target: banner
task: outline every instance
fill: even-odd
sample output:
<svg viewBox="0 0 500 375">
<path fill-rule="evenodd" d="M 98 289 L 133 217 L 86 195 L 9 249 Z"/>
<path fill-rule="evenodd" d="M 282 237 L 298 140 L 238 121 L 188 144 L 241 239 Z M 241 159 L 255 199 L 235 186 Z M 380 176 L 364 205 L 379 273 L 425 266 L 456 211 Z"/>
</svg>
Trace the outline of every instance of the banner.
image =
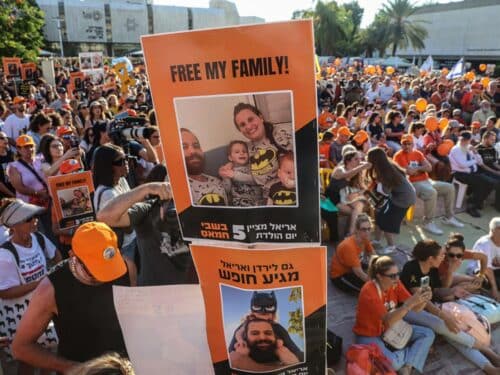
<svg viewBox="0 0 500 375">
<path fill-rule="evenodd" d="M 102 84 L 104 81 L 104 69 L 103 56 L 102 52 L 83 52 L 79 54 L 80 69 L 86 76 L 90 76 L 93 83 L 98 84 Z"/>
<path fill-rule="evenodd" d="M 23 81 L 28 81 L 33 82 L 37 80 L 39 78 L 38 75 L 37 65 L 34 63 L 23 63 L 25 64 L 21 64 L 21 77 Z"/>
<path fill-rule="evenodd" d="M 142 36 L 142 44 L 163 144 L 169 145 L 165 152 L 171 184 L 184 238 L 228 241 L 290 243 L 319 242 L 319 204 L 315 77 L 312 22 L 306 20 L 146 36 Z"/>
<path fill-rule="evenodd" d="M 191 245 L 192 256 L 195 262 L 205 303 L 208 343 L 216 375 L 233 373 L 242 374 L 255 373 L 270 374 L 325 375 L 326 323 L 326 247 L 310 247 L 269 250 L 259 249 L 242 249 Z"/>
<path fill-rule="evenodd" d="M 203 300 L 200 285 L 175 285 L 133 288 L 129 287 L 113 286 L 113 298 L 128 354 L 136 374 L 158 375 L 173 374 L 208 375 L 214 374 L 210 358 L 206 335 Z"/>
<path fill-rule="evenodd" d="M 2 60 L 4 75 L 7 77 L 15 78 L 13 77 L 19 78 L 21 73 L 20 71 L 21 69 L 21 58 L 11 57 L 3 57 Z"/>
<path fill-rule="evenodd" d="M 94 187 L 92 179 L 92 175 L 90 171 L 49 177 L 48 182 L 50 193 L 53 199 L 53 205 L 59 225 L 60 229 L 67 229 L 77 227 L 81 224 L 95 220 L 95 215 L 90 194 L 94 192 Z"/>
</svg>

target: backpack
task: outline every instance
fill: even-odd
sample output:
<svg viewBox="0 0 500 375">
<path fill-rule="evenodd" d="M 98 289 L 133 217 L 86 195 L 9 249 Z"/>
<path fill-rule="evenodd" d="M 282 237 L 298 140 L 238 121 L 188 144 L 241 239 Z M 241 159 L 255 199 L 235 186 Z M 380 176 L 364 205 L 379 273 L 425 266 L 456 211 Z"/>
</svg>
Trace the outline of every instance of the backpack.
<svg viewBox="0 0 500 375">
<path fill-rule="evenodd" d="M 1 248 L 5 249 L 11 253 L 12 253 L 16 261 L 17 266 L 19 267 L 19 261 L 20 263 L 19 255 L 15 247 L 11 241 L 7 241 L 0 245 Z M 44 236 L 39 232 L 34 232 L 34 234 L 36 238 L 38 243 L 42 249 L 43 252 L 46 258 L 48 258 L 47 256 L 45 240 Z"/>
<path fill-rule="evenodd" d="M 494 324 L 500 321 L 500 304 L 493 299 L 482 295 L 474 294 L 469 297 L 456 301 L 460 304 L 466 306 L 474 312 L 483 316 L 486 317 L 490 324 Z"/>
<path fill-rule="evenodd" d="M 489 346 L 491 343 L 491 329 L 490 324 L 486 318 L 480 314 L 474 312 L 466 306 L 455 302 L 447 302 L 442 304 L 441 308 L 442 310 L 451 314 L 457 319 L 459 328 L 466 333 L 474 337 L 481 344 Z"/>
<path fill-rule="evenodd" d="M 346 354 L 346 375 L 397 375 L 397 373 L 393 370 L 391 362 L 385 356 L 380 348 L 374 343 L 364 345 L 358 344 L 351 345 Z"/>
</svg>

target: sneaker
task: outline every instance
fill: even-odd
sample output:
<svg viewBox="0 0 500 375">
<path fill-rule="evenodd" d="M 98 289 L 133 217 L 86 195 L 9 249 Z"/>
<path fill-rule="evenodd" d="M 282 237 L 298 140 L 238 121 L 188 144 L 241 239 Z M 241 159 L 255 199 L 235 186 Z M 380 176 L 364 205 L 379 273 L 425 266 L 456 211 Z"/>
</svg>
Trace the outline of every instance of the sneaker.
<svg viewBox="0 0 500 375">
<path fill-rule="evenodd" d="M 393 246 L 389 246 L 383 249 L 377 250 L 376 251 L 378 255 L 387 255 L 395 253 L 397 249 L 395 245 L 391 245 Z"/>
<path fill-rule="evenodd" d="M 453 216 L 450 218 L 443 218 L 442 222 L 445 224 L 459 228 L 465 227 L 464 226 L 464 224 L 459 221 L 454 217 Z"/>
<path fill-rule="evenodd" d="M 470 216 L 477 218 L 481 217 L 481 212 L 480 214 L 479 210 L 474 207 L 468 207 L 466 211 Z"/>
<path fill-rule="evenodd" d="M 435 224 L 432 221 L 430 222 L 424 226 L 422 228 L 430 233 L 437 235 L 442 235 L 443 233 L 443 231 Z"/>
</svg>

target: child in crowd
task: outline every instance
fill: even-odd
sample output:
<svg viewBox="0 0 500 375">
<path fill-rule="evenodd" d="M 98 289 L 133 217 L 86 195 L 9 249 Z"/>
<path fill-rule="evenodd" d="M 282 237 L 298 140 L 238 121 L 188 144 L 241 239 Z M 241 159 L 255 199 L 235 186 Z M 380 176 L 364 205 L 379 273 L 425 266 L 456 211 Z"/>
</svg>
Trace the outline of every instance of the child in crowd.
<svg viewBox="0 0 500 375">
<path fill-rule="evenodd" d="M 280 156 L 279 161 L 278 177 L 280 181 L 272 185 L 270 189 L 268 201 L 268 205 L 276 205 L 280 206 L 285 205 L 296 205 L 296 192 L 295 171 L 294 156 L 292 152 L 288 152 Z"/>
<path fill-rule="evenodd" d="M 262 190 L 253 179 L 250 168 L 249 161 L 249 154 L 247 144 L 242 141 L 236 140 L 230 142 L 227 149 L 228 160 L 232 163 L 232 169 L 224 169 L 224 171 L 220 171 L 220 175 L 223 180 L 224 187 L 231 198 L 231 206 L 244 207 L 258 206 L 262 204 Z"/>
</svg>

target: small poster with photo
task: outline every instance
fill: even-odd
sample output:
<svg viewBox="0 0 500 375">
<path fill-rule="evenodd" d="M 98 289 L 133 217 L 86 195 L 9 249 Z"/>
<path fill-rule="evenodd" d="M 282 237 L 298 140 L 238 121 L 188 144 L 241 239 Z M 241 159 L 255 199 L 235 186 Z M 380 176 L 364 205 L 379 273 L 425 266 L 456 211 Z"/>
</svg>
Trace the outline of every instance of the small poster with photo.
<svg viewBox="0 0 500 375">
<path fill-rule="evenodd" d="M 309 20 L 191 31 L 141 37 L 162 143 L 170 145 L 164 151 L 183 236 L 186 240 L 233 241 L 248 243 L 319 243 L 319 203 L 316 98 L 312 25 Z M 200 45 L 204 48 L 191 48 Z"/>
<path fill-rule="evenodd" d="M 274 249 L 241 249 L 198 245 L 191 245 L 192 256 L 195 262 L 205 303 L 208 343 L 216 375 L 232 373 L 243 374 L 295 374 L 297 370 L 302 374 L 314 375 L 325 374 L 326 298 L 326 248 L 320 247 Z"/>
<path fill-rule="evenodd" d="M 23 63 L 25 64 L 21 64 L 21 77 L 23 81 L 33 82 L 33 83 L 39 78 L 38 75 L 37 65 L 34 63 Z"/>
<path fill-rule="evenodd" d="M 13 57 L 3 57 L 2 60 L 4 75 L 5 77 L 10 78 L 20 78 L 21 74 L 21 58 Z"/>
<path fill-rule="evenodd" d="M 48 179 L 50 193 L 53 198 L 53 208 L 61 230 L 76 227 L 86 222 L 95 220 L 95 215 L 92 203 L 92 194 L 94 190 L 91 172 L 87 171 L 85 172 L 75 173 L 50 177 Z"/>
</svg>

